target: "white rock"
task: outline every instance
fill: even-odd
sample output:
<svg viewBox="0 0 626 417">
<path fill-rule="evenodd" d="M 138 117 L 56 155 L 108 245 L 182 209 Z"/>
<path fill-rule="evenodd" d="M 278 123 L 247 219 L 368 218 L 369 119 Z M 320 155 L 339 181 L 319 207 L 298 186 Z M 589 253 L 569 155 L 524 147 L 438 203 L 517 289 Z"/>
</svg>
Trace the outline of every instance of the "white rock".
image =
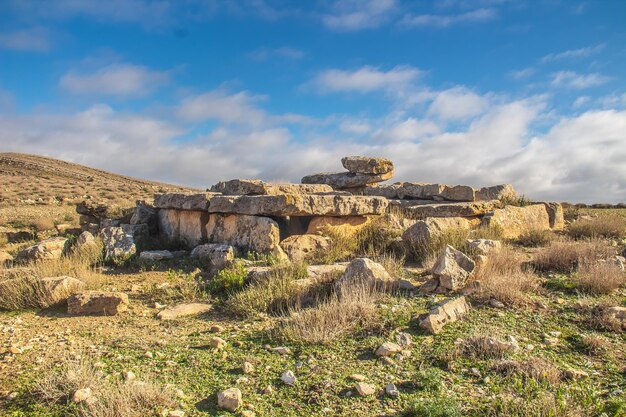
<svg viewBox="0 0 626 417">
<path fill-rule="evenodd" d="M 290 370 L 288 370 L 283 372 L 281 376 L 281 380 L 287 385 L 293 386 L 296 382 L 297 380 L 294 373 Z"/>
</svg>

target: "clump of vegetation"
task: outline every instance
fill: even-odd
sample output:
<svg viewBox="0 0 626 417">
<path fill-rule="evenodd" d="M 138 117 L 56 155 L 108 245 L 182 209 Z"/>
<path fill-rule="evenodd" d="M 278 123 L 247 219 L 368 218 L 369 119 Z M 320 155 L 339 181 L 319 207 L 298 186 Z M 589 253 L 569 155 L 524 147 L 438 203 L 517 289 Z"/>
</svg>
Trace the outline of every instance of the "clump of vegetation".
<svg viewBox="0 0 626 417">
<path fill-rule="evenodd" d="M 522 361 L 508 360 L 502 361 L 495 364 L 495 370 L 505 375 L 510 376 L 515 375 L 520 376 L 525 379 L 529 379 L 539 383 L 546 382 L 553 384 L 560 382 L 562 378 L 562 373 L 557 367 L 543 359 L 539 358 L 533 358 L 531 359 Z"/>
<path fill-rule="evenodd" d="M 534 255 L 533 264 L 538 270 L 544 271 L 568 273 L 574 272 L 580 264 L 589 264 L 601 259 L 605 259 L 613 255 L 615 250 L 607 246 L 605 242 L 597 239 L 577 242 L 569 241 L 553 241 L 547 246 Z"/>
<path fill-rule="evenodd" d="M 604 337 L 596 335 L 585 335 L 580 338 L 580 344 L 584 352 L 590 355 L 595 356 L 601 356 L 608 352 L 610 344 Z"/>
<path fill-rule="evenodd" d="M 615 317 L 615 315 L 610 313 L 608 306 L 604 305 L 599 305 L 586 309 L 589 315 L 590 320 L 589 321 L 590 326 L 598 330 L 615 332 L 619 332 L 623 330 L 621 321 Z"/>
<path fill-rule="evenodd" d="M 32 225 L 31 225 L 34 230 L 38 232 L 49 231 L 47 230 L 52 230 L 56 227 L 55 226 L 53 219 L 45 217 L 41 217 L 33 221 Z"/>
<path fill-rule="evenodd" d="M 189 272 L 169 269 L 166 274 L 167 280 L 165 284 L 158 285 L 154 284 L 145 291 L 149 301 L 153 302 L 168 303 L 180 301 L 191 301 L 199 299 L 205 299 L 210 298 L 210 293 L 206 290 L 206 286 L 202 281 L 202 277 L 199 269 Z"/>
<path fill-rule="evenodd" d="M 535 274 L 531 271 L 526 270 L 520 257 L 510 246 L 503 246 L 501 249 L 490 252 L 487 263 L 479 269 L 476 277 L 480 282 L 480 292 L 477 297 L 484 300 L 494 299 L 506 304 L 515 305 L 523 304 L 527 298 L 527 293 L 539 289 L 539 282 Z"/>
<path fill-rule="evenodd" d="M 626 236 L 626 217 L 615 214 L 603 214 L 596 217 L 576 220 L 569 225 L 567 232 L 573 239 L 588 239 L 601 237 L 608 238 L 621 238 Z"/>
<path fill-rule="evenodd" d="M 230 265 L 218 271 L 214 276 L 210 277 L 206 283 L 207 290 L 213 294 L 225 294 L 237 292 L 242 288 L 247 280 L 248 272 L 243 262 L 235 261 Z"/>
<path fill-rule="evenodd" d="M 593 262 L 591 263 L 583 263 L 580 267 L 576 276 L 575 281 L 578 288 L 583 291 L 594 294 L 608 294 L 626 284 L 626 274 L 616 265 L 610 262 Z"/>
<path fill-rule="evenodd" d="M 547 245 L 553 240 L 554 236 L 553 232 L 549 230 L 532 229 L 525 232 L 514 241 L 521 246 L 530 247 L 542 247 Z"/>
<path fill-rule="evenodd" d="M 448 228 L 430 237 L 430 239 L 419 242 L 412 243 L 408 249 L 410 254 L 413 259 L 420 261 L 426 266 L 431 263 L 445 248 L 448 245 L 458 249 L 462 250 L 465 245 L 466 241 L 470 235 L 470 230 L 463 228 Z"/>
<path fill-rule="evenodd" d="M 501 359 L 507 356 L 514 351 L 514 345 L 498 340 L 491 336 L 483 335 L 474 335 L 461 341 L 457 348 L 459 353 L 471 358 L 496 359 Z"/>
<path fill-rule="evenodd" d="M 400 417 L 460 417 L 463 415 L 459 403 L 456 399 L 448 397 L 449 398 L 444 397 L 440 398 L 429 398 L 417 400 L 415 403 L 401 413 L 400 412 Z"/>
<path fill-rule="evenodd" d="M 539 416 L 546 417 L 550 416 L 567 417 L 578 417 L 588 415 L 592 415 L 587 410 L 583 410 L 567 401 L 558 398 L 550 392 L 541 391 L 536 395 L 519 397 L 501 396 L 492 403 L 490 412 L 485 415 L 505 415 L 509 417 L 535 417 Z"/>
<path fill-rule="evenodd" d="M 504 233 L 502 226 L 493 224 L 495 225 L 490 225 L 485 227 L 481 227 L 474 229 L 470 231 L 470 239 L 475 239 L 502 240 Z"/>
</svg>

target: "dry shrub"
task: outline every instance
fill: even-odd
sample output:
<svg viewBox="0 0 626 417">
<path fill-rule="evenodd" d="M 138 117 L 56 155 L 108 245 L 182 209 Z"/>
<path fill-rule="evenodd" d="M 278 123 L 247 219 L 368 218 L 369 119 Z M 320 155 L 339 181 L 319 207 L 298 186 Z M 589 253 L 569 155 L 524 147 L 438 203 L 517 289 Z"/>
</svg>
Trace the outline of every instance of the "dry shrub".
<svg viewBox="0 0 626 417">
<path fill-rule="evenodd" d="M 340 261 L 348 259 L 355 256 L 359 247 L 358 239 L 355 239 L 355 233 L 352 226 L 330 226 L 322 228 L 322 235 L 329 237 L 331 241 L 330 247 L 318 253 L 313 256 L 313 263 L 331 264 Z"/>
<path fill-rule="evenodd" d="M 384 253 L 381 255 L 373 257 L 373 260 L 381 264 L 388 273 L 389 273 L 393 279 L 405 277 L 406 273 L 404 267 L 405 263 L 405 259 L 403 256 L 399 256 L 392 253 Z"/>
<path fill-rule="evenodd" d="M 461 342 L 457 347 L 458 353 L 471 358 L 496 359 L 501 359 L 514 352 L 515 348 L 514 345 L 497 339 L 492 336 L 482 335 L 475 335 L 461 341 Z"/>
<path fill-rule="evenodd" d="M 626 274 L 616 265 L 610 262 L 594 262 L 590 263 L 584 263 L 580 266 L 575 280 L 578 288 L 585 292 L 593 294 L 608 294 L 626 284 Z"/>
<path fill-rule="evenodd" d="M 542 247 L 547 245 L 553 240 L 554 236 L 553 232 L 549 230 L 533 229 L 525 232 L 514 241 L 521 246 L 530 247 Z"/>
<path fill-rule="evenodd" d="M 408 248 L 409 253 L 413 259 L 421 261 L 423 265 L 427 265 L 441 253 L 447 245 L 449 245 L 460 250 L 462 250 L 466 243 L 466 241 L 470 235 L 470 230 L 462 228 L 448 228 L 426 240 L 411 243 Z"/>
<path fill-rule="evenodd" d="M 525 270 L 521 257 L 510 246 L 504 246 L 498 250 L 490 251 L 486 264 L 481 266 L 475 278 L 480 281 L 480 290 L 478 297 L 484 300 L 495 299 L 505 304 L 516 305 L 522 304 L 526 299 L 526 293 L 536 290 L 539 286 L 539 281 L 532 271 Z"/>
<path fill-rule="evenodd" d="M 611 314 L 606 305 L 599 305 L 590 309 L 589 312 L 590 318 L 589 323 L 591 327 L 600 330 L 604 331 L 619 332 L 623 330 L 622 323 L 614 314 Z"/>
<path fill-rule="evenodd" d="M 490 225 L 482 228 L 482 226 L 476 229 L 470 230 L 470 239 L 475 239 L 502 240 L 504 233 L 502 226 L 498 225 Z"/>
<path fill-rule="evenodd" d="M 557 367 L 541 358 L 531 358 L 533 359 L 523 361 L 507 360 L 501 361 L 495 364 L 495 370 L 505 375 L 510 376 L 515 375 L 523 377 L 525 379 L 531 379 L 539 383 L 543 382 L 547 382 L 551 384 L 557 384 L 563 377 L 562 373 Z"/>
<path fill-rule="evenodd" d="M 585 335 L 581 337 L 580 342 L 581 346 L 585 353 L 594 356 L 601 356 L 608 352 L 610 347 L 608 340 L 603 337 L 596 335 Z"/>
<path fill-rule="evenodd" d="M 355 239 L 357 242 L 357 251 L 358 255 L 371 257 L 390 252 L 392 243 L 402 234 L 402 230 L 397 224 L 403 220 L 394 214 L 388 214 L 372 219 L 356 232 Z"/>
<path fill-rule="evenodd" d="M 75 412 L 79 417 L 126 417 L 159 415 L 164 409 L 175 407 L 177 403 L 175 393 L 172 389 L 161 386 L 149 381 L 133 381 L 125 382 L 118 379 L 108 378 L 94 367 L 93 363 L 87 356 L 87 359 L 72 360 L 64 359 L 60 367 L 51 370 L 35 385 L 34 394 L 43 401 L 47 403 L 69 403 L 76 390 L 90 388 L 97 401 L 80 403 Z"/>
<path fill-rule="evenodd" d="M 626 236 L 626 217 L 615 214 L 605 214 L 592 218 L 579 219 L 570 224 L 567 231 L 570 236 L 575 239 L 604 237 L 605 238 L 620 238 Z"/>
<path fill-rule="evenodd" d="M 515 397 L 500 395 L 490 406 L 490 410 L 484 415 L 493 416 L 522 417 L 580 417 L 593 415 L 595 414 L 579 407 L 571 401 L 567 401 L 562 398 L 557 398 L 553 393 L 542 391 L 535 396 L 527 397 Z"/>
<path fill-rule="evenodd" d="M 594 239 L 594 240 L 576 242 L 570 241 L 552 241 L 547 247 L 543 248 L 535 254 L 533 261 L 535 268 L 542 271 L 550 271 L 568 273 L 574 272 L 580 264 L 592 263 L 598 260 L 607 258 L 614 255 L 615 250 L 607 245 L 601 240 Z"/>
<path fill-rule="evenodd" d="M 372 330 L 381 328 L 383 324 L 383 319 L 375 304 L 382 294 L 380 291 L 368 285 L 345 285 L 340 290 L 341 297 L 335 293 L 325 300 L 319 303 L 316 307 L 308 309 L 295 308 L 291 309 L 287 318 L 278 330 L 278 336 L 283 339 L 299 342 L 314 343 L 329 343 L 354 333 L 359 330 Z"/>
<path fill-rule="evenodd" d="M 33 221 L 31 226 L 37 231 L 40 232 L 55 229 L 55 225 L 53 219 L 49 218 L 42 217 L 37 219 Z"/>
</svg>

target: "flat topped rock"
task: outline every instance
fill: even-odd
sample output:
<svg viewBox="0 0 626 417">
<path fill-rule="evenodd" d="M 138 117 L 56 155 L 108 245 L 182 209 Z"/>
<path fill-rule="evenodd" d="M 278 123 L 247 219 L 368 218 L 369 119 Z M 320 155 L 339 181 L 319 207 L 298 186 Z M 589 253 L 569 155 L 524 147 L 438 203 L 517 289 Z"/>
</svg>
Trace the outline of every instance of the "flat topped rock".
<svg viewBox="0 0 626 417">
<path fill-rule="evenodd" d="M 390 206 L 399 208 L 406 217 L 417 220 L 432 217 L 473 217 L 486 214 L 502 206 L 502 204 L 499 200 L 468 202 L 442 202 L 422 200 L 390 200 Z"/>
<path fill-rule="evenodd" d="M 488 187 L 484 187 L 476 191 L 476 200 L 484 201 L 498 199 L 512 199 L 516 198 L 516 192 L 514 188 L 511 184 L 502 184 Z"/>
<path fill-rule="evenodd" d="M 450 185 L 435 183 L 405 182 L 386 185 L 366 187 L 363 191 L 363 195 L 384 196 L 388 198 L 405 199 L 439 200 L 442 201 L 468 201 L 470 202 L 475 200 L 475 191 L 472 187 L 463 185 Z"/>
<path fill-rule="evenodd" d="M 333 188 L 326 184 L 289 184 L 291 183 L 280 184 L 266 183 L 257 179 L 234 179 L 229 181 L 219 182 L 211 187 L 212 192 L 220 193 L 226 195 L 271 195 L 294 194 L 309 194 L 333 192 Z"/>
<path fill-rule="evenodd" d="M 161 320 L 172 320 L 181 317 L 194 315 L 198 315 L 210 311 L 213 305 L 201 303 L 185 303 L 169 307 L 162 310 L 157 314 L 157 318 Z"/>
<path fill-rule="evenodd" d="M 385 198 L 330 194 L 318 195 L 309 195 L 302 194 L 298 195 L 252 196 L 214 196 L 209 207 L 209 213 L 228 213 L 249 215 L 274 216 L 310 216 L 315 215 L 338 216 L 367 215 L 376 215 L 385 213 L 388 203 Z"/>
<path fill-rule="evenodd" d="M 325 184 L 329 185 L 335 189 L 350 189 L 363 187 L 372 184 L 385 181 L 391 179 L 394 173 L 392 171 L 387 173 L 377 174 L 366 174 L 349 172 L 335 173 L 321 173 L 309 175 L 302 178 L 301 182 L 304 184 Z"/>
<path fill-rule="evenodd" d="M 358 156 L 348 156 L 341 159 L 341 161 L 343 166 L 350 172 L 360 174 L 384 174 L 393 172 L 394 168 L 392 161 L 385 158 L 381 158 Z"/>
<path fill-rule="evenodd" d="M 189 210 L 206 211 L 209 206 L 209 202 L 212 196 L 219 195 L 216 193 L 207 192 L 203 193 L 190 194 L 176 193 L 156 194 L 154 198 L 154 207 L 161 209 L 172 209 Z"/>
</svg>

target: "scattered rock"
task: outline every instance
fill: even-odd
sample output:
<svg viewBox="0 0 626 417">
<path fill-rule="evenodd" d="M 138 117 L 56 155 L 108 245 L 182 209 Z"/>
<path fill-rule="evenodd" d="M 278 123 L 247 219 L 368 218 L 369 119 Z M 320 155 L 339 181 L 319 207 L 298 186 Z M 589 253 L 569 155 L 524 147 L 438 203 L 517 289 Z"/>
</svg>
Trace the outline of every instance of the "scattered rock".
<svg viewBox="0 0 626 417">
<path fill-rule="evenodd" d="M 457 321 L 470 311 L 470 307 L 465 298 L 462 296 L 457 298 L 447 300 L 434 307 L 419 323 L 420 327 L 425 329 L 432 334 L 436 334 L 440 332 L 446 324 Z"/>
<path fill-rule="evenodd" d="M 292 386 L 296 383 L 297 380 L 294 374 L 291 370 L 288 370 L 283 372 L 280 379 L 287 385 Z"/>
<path fill-rule="evenodd" d="M 131 371 L 127 371 L 122 374 L 125 381 L 132 381 L 136 379 L 136 375 Z"/>
<path fill-rule="evenodd" d="M 235 258 L 235 251 L 233 246 L 226 244 L 209 243 L 196 246 L 191 252 L 190 256 L 194 258 L 198 258 L 201 260 L 208 261 L 213 269 L 221 269 L 229 265 Z"/>
<path fill-rule="evenodd" d="M 475 267 L 475 263 L 471 259 L 461 252 L 449 245 L 447 245 L 444 251 L 437 260 L 431 271 L 435 277 L 439 279 L 439 286 L 446 290 L 455 291 L 464 287 L 470 275 L 473 271 Z"/>
<path fill-rule="evenodd" d="M 385 393 L 390 396 L 393 397 L 398 397 L 400 393 L 395 384 L 391 383 L 385 386 Z"/>
<path fill-rule="evenodd" d="M 50 305 L 54 305 L 66 301 L 68 297 L 82 289 L 85 284 L 81 281 L 72 277 L 64 276 L 58 277 L 45 277 L 40 280 L 43 290 L 46 292 Z"/>
<path fill-rule="evenodd" d="M 245 374 L 249 374 L 253 372 L 254 372 L 254 367 L 252 363 L 245 361 L 242 365 L 242 372 Z"/>
<path fill-rule="evenodd" d="M 394 167 L 392 161 L 385 158 L 378 158 L 358 156 L 348 156 L 341 159 L 343 167 L 350 172 L 358 174 L 386 174 L 394 171 Z"/>
<path fill-rule="evenodd" d="M 101 231 L 100 235 L 104 245 L 106 259 L 126 259 L 137 253 L 137 240 L 145 239 L 147 235 L 147 225 L 123 225 L 118 227 L 104 227 Z"/>
<path fill-rule="evenodd" d="M 281 355 L 289 355 L 291 354 L 291 350 L 287 347 L 281 346 L 280 347 L 276 347 L 272 348 L 271 349 L 272 352 L 277 353 Z"/>
<path fill-rule="evenodd" d="M 510 200 L 515 199 L 517 195 L 515 189 L 511 184 L 503 184 L 495 186 L 485 187 L 478 190 L 475 195 L 476 199 L 481 201 L 498 200 Z"/>
<path fill-rule="evenodd" d="M 241 391 L 237 388 L 230 388 L 225 390 L 218 393 L 217 397 L 218 403 L 218 407 L 229 411 L 233 412 L 239 408 L 242 404 L 242 395 Z"/>
<path fill-rule="evenodd" d="M 369 396 L 374 395 L 376 394 L 376 390 L 375 386 L 372 385 L 364 382 L 357 382 L 355 385 L 356 390 L 360 396 Z"/>
<path fill-rule="evenodd" d="M 502 245 L 500 241 L 495 240 L 483 239 L 467 239 L 466 242 L 467 246 L 472 250 L 473 250 L 480 255 L 486 255 L 493 250 L 500 249 Z"/>
<path fill-rule="evenodd" d="M 34 245 L 21 250 L 17 253 L 17 260 L 22 261 L 28 261 L 49 260 L 60 259 L 65 252 L 68 246 L 68 239 L 61 237 L 56 237 L 44 240 Z"/>
<path fill-rule="evenodd" d="M 362 382 L 366 380 L 366 378 L 364 375 L 358 374 L 352 374 L 351 376 L 350 374 L 350 379 L 351 379 L 358 382 Z"/>
<path fill-rule="evenodd" d="M 418 246 L 422 245 L 426 246 L 435 239 L 439 238 L 449 230 L 468 230 L 480 222 L 474 221 L 461 217 L 441 217 L 439 218 L 430 218 L 418 221 L 403 233 L 402 239 L 410 245 Z"/>
<path fill-rule="evenodd" d="M 563 375 L 564 377 L 569 380 L 577 380 L 586 378 L 590 375 L 588 373 L 582 370 L 575 369 L 571 368 L 564 370 Z"/>
<path fill-rule="evenodd" d="M 313 256 L 329 249 L 332 241 L 327 237 L 313 234 L 305 234 L 291 236 L 283 240 L 280 245 L 289 258 L 293 262 L 300 262 L 310 260 Z"/>
<path fill-rule="evenodd" d="M 68 306 L 68 314 L 75 315 L 115 315 L 128 309 L 129 302 L 128 297 L 125 293 L 117 292 L 106 292 L 90 291 L 76 294 L 69 297 L 67 302 Z"/>
<path fill-rule="evenodd" d="M 219 325 L 212 325 L 209 330 L 212 333 L 221 333 L 225 330 L 223 326 Z"/>
<path fill-rule="evenodd" d="M 217 349 L 223 349 L 226 345 L 226 343 L 222 338 L 218 337 L 213 337 L 209 340 L 209 344 L 213 347 Z"/>
<path fill-rule="evenodd" d="M 79 249 L 90 246 L 96 244 L 96 240 L 94 236 L 91 232 L 87 231 L 83 231 L 78 237 L 76 240 L 76 247 Z"/>
<path fill-rule="evenodd" d="M 401 332 L 396 335 L 396 341 L 399 346 L 405 347 L 409 347 L 414 343 L 410 334 L 403 332 Z"/>
<path fill-rule="evenodd" d="M 173 255 L 170 251 L 166 250 L 154 250 L 150 251 L 145 251 L 141 252 L 139 257 L 144 260 L 151 261 L 158 261 L 170 259 L 173 259 Z"/>
<path fill-rule="evenodd" d="M 367 258 L 356 258 L 349 264 L 344 273 L 337 281 L 335 284 L 337 289 L 340 289 L 345 286 L 364 285 L 362 284 L 373 285 L 382 284 L 391 282 L 392 278 L 383 266 Z"/>
<path fill-rule="evenodd" d="M 388 357 L 386 356 L 391 356 L 396 353 L 398 353 L 402 351 L 402 347 L 395 343 L 391 342 L 385 342 L 375 351 L 375 355 L 381 357 L 381 356 Z"/>
<path fill-rule="evenodd" d="M 88 401 L 89 399 L 93 397 L 93 393 L 91 389 L 92 388 L 82 388 L 84 389 L 79 389 L 74 392 L 72 396 L 72 401 L 75 403 L 80 403 Z"/>
<path fill-rule="evenodd" d="M 212 305 L 203 303 L 184 303 L 169 307 L 162 310 L 157 314 L 157 318 L 161 320 L 172 320 L 181 317 L 200 314 L 205 313 L 211 310 Z"/>
</svg>

